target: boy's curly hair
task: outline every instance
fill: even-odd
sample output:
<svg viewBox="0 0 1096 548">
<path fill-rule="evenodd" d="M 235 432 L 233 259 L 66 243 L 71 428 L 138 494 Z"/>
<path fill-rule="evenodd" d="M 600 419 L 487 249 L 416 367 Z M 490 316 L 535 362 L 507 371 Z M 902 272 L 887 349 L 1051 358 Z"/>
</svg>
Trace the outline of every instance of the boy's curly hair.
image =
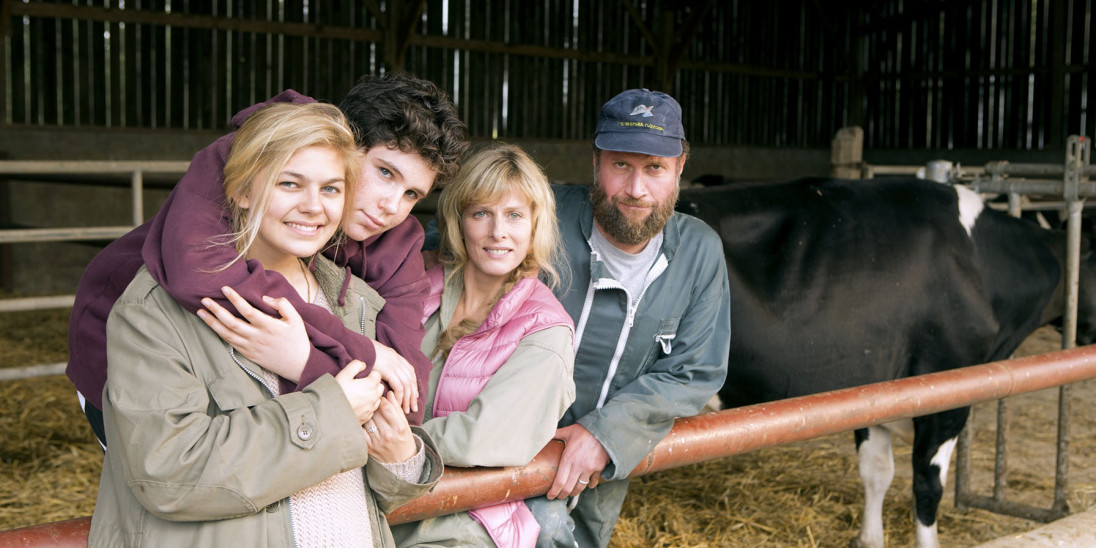
<svg viewBox="0 0 1096 548">
<path fill-rule="evenodd" d="M 432 82 L 418 78 L 406 72 L 392 72 L 382 76 L 372 75 L 363 76 L 342 101 L 339 107 L 345 114 L 356 135 L 358 145 L 367 149 L 382 143 L 408 153 L 418 153 L 437 173 L 434 188 L 444 188 L 457 173 L 461 157 L 468 148 L 467 126 L 460 120 L 448 95 Z"/>
</svg>

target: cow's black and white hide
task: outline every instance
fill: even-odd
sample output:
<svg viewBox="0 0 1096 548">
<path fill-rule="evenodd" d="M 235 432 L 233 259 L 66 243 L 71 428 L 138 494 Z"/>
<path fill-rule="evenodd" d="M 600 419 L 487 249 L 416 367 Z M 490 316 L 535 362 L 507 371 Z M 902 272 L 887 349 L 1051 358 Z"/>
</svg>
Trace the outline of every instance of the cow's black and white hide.
<svg viewBox="0 0 1096 548">
<path fill-rule="evenodd" d="M 1007 359 L 1029 333 L 1062 315 L 1065 235 L 990 209 L 968 188 L 914 179 L 859 181 L 810 178 L 785 183 L 730 186 L 683 190 L 677 208 L 703 219 L 722 236 L 732 295 L 732 339 L 727 381 L 720 394 L 724 407 L 745 405 Z M 937 547 L 936 515 L 955 441 L 967 418 L 969 407 L 913 419 L 912 458 L 917 548 Z M 883 547 L 882 502 L 893 475 L 890 433 L 885 426 L 857 430 L 855 436 L 866 500 L 860 534 L 851 544 L 868 548 Z M 1093 341 L 1092 304 L 1088 301 L 1091 266 L 1084 262 L 1078 344 Z"/>
</svg>

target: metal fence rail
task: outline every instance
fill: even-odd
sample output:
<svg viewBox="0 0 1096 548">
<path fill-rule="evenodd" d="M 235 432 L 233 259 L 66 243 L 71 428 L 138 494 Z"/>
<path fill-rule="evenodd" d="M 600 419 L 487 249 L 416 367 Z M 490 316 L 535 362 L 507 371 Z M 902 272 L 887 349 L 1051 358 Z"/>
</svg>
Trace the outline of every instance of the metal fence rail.
<svg viewBox="0 0 1096 548">
<path fill-rule="evenodd" d="M 144 175 L 148 173 L 167 174 L 184 174 L 189 166 L 189 161 L 0 161 L 0 178 L 18 181 L 20 176 L 33 176 L 37 182 L 44 177 L 103 175 L 129 175 L 131 194 L 130 225 L 119 226 L 0 229 L 0 245 L 39 242 L 76 241 L 116 239 L 143 222 Z M 18 298 L 0 300 L 0 313 L 72 307 L 74 295 L 63 296 Z M 42 374 L 39 369 L 24 368 L 29 376 Z M 101 185 L 106 183 L 93 181 L 87 184 Z"/>
<path fill-rule="evenodd" d="M 961 407 L 1089 379 L 1096 378 L 1096 345 L 967 367 L 716 412 L 677 420 L 671 431 L 630 474 L 631 478 L 710 460 Z M 435 489 L 387 514 L 392 525 L 467 510 L 494 503 L 529 498 L 546 493 L 551 486 L 562 451 L 561 443 L 551 442 L 525 467 L 477 468 L 447 468 Z M 0 532 L 0 546 L 86 546 L 90 517 Z"/>
</svg>

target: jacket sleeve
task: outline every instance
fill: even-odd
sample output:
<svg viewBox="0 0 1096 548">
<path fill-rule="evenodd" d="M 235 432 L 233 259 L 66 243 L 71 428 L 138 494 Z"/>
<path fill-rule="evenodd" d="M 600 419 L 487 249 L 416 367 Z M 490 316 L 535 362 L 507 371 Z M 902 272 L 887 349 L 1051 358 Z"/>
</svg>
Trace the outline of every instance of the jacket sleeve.
<svg viewBox="0 0 1096 548">
<path fill-rule="evenodd" d="M 371 287 L 385 299 L 385 305 L 377 315 L 377 340 L 391 348 L 410 363 L 416 372 L 419 396 L 418 411 L 408 415 L 409 424 L 417 425 L 422 423 L 424 405 L 432 363 L 422 352 L 421 345 L 424 332 L 422 325 L 423 306 L 430 289 L 421 254 L 423 230 L 416 218 L 410 216 L 400 224 L 379 235 L 361 243 L 352 242 L 344 248 L 349 256 L 336 258 L 337 262 L 346 264 Z"/>
<path fill-rule="evenodd" d="M 693 279 L 689 305 L 679 324 L 671 354 L 661 354 L 645 372 L 617 391 L 603 406 L 579 418 L 577 422 L 591 432 L 602 444 L 612 459 L 602 475 L 607 480 L 625 479 L 646 455 L 669 433 L 675 419 L 695 415 L 722 386 L 726 377 L 730 339 L 730 299 L 728 278 L 718 239 L 713 236 L 698 244 L 704 248 L 705 265 L 688 265 Z"/>
<path fill-rule="evenodd" d="M 325 376 L 302 390 L 268 399 L 239 396 L 257 388 L 239 369 L 239 375 L 210 374 L 212 365 L 201 365 L 200 360 L 231 359 L 223 343 L 207 334 L 204 338 L 193 335 L 206 326 L 190 318 L 161 291 L 139 299 L 121 298 L 108 320 L 109 373 L 105 395 L 110 453 L 118 452 L 126 483 L 143 506 L 159 518 L 175 521 L 204 521 L 248 515 L 339 472 L 365 465 L 368 449 L 351 406 L 332 377 Z M 215 398 L 248 402 L 233 407 Z"/>
<path fill-rule="evenodd" d="M 521 340 L 509 360 L 498 369 L 480 393 L 470 403 L 467 410 L 429 419 L 422 427 L 437 441 L 439 450 L 447 465 L 456 466 L 525 466 L 555 435 L 558 420 L 575 399 L 573 372 L 572 330 L 567 326 L 554 326 L 534 333 Z"/>
<path fill-rule="evenodd" d="M 411 500 L 427 493 L 435 486 L 442 475 L 444 467 L 436 446 L 431 436 L 419 427 L 412 425 L 412 432 L 422 440 L 425 459 L 421 475 L 415 483 L 406 482 L 378 461 L 370 459 L 365 467 L 367 483 L 381 511 L 386 514 Z"/>
</svg>

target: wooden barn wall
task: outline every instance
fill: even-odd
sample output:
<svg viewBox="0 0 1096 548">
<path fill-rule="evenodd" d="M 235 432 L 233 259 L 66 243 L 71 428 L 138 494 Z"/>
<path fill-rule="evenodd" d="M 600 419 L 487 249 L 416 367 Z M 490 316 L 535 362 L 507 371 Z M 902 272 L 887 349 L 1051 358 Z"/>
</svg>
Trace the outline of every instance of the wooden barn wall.
<svg viewBox="0 0 1096 548">
<path fill-rule="evenodd" d="M 862 112 L 866 148 L 997 149 L 1026 149 L 1062 148 L 1066 135 L 1096 135 L 1096 120 L 1091 103 L 1096 97 L 1096 80 L 1093 76 L 1093 19 L 1096 14 L 1095 0 L 989 0 L 938 2 L 889 1 L 868 3 L 850 16 L 860 73 L 857 79 L 863 87 Z"/>
<path fill-rule="evenodd" d="M 699 145 L 753 145 L 826 146 L 842 120 L 845 84 L 824 75 L 836 51 L 823 28 L 814 24 L 819 9 L 813 1 L 790 3 L 560 0 L 427 0 L 408 40 L 403 68 L 438 83 L 450 93 L 476 138 L 588 139 L 602 101 L 625 88 L 642 86 L 669 91 L 684 104 L 690 140 Z M 224 129 L 233 111 L 290 87 L 324 100 L 337 101 L 359 75 L 387 70 L 385 52 L 391 26 L 386 15 L 372 2 L 117 0 L 101 2 L 36 0 L 8 5 L 5 65 L 7 82 L 2 122 L 10 126 Z M 659 76 L 658 57 L 678 58 L 669 88 Z M 417 3 L 396 0 L 387 9 L 414 9 Z"/>
<path fill-rule="evenodd" d="M 10 127 L 224 130 L 233 112 L 288 87 L 335 103 L 360 75 L 390 70 L 393 61 L 448 90 L 475 137 L 585 140 L 591 135 L 600 103 L 622 89 L 641 86 L 667 90 L 683 103 L 690 141 L 703 146 L 827 147 L 839 127 L 855 124 L 865 127 L 865 148 L 1034 149 L 1060 145 L 1065 134 L 1094 134 L 1091 20 L 1096 0 L 863 0 L 859 1 L 791 0 L 760 2 L 745 0 L 386 0 L 337 1 L 299 0 L 4 0 L 3 125 Z"/>
</svg>

